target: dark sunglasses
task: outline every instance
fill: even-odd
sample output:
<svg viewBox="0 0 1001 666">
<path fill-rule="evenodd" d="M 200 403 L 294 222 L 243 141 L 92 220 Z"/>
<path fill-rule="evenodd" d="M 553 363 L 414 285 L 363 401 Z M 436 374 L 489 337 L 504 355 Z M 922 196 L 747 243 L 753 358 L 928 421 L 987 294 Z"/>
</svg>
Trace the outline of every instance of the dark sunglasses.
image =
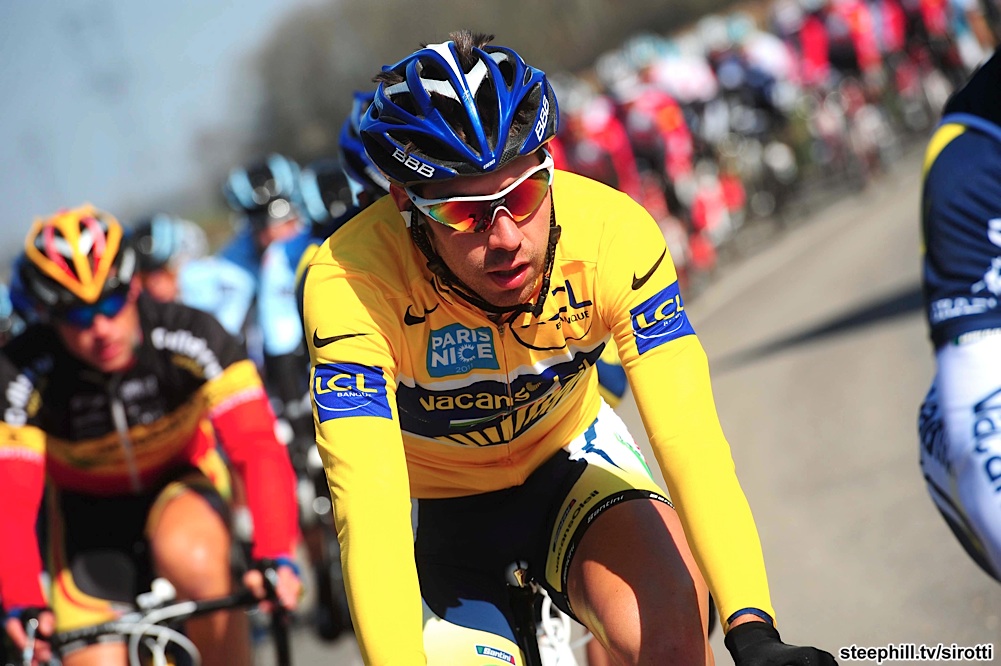
<svg viewBox="0 0 1001 666">
<path fill-rule="evenodd" d="M 118 315 L 129 301 L 129 291 L 125 289 L 111 293 L 93 304 L 70 307 L 54 315 L 55 319 L 76 328 L 85 329 L 92 326 L 97 315 L 101 315 L 110 319 Z"/>
</svg>

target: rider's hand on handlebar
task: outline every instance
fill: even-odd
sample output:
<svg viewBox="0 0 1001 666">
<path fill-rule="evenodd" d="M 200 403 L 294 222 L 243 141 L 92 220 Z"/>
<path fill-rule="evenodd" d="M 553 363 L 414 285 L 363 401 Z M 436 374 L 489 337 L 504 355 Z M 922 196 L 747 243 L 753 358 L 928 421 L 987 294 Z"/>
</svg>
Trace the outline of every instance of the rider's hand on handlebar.
<svg viewBox="0 0 1001 666">
<path fill-rule="evenodd" d="M 34 631 L 35 637 L 32 648 L 32 664 L 42 663 L 50 661 L 53 655 L 49 643 L 40 637 L 49 637 L 55 632 L 55 619 L 51 610 L 39 608 L 26 608 L 15 616 L 10 616 L 6 619 L 5 628 L 16 648 L 23 653 L 29 645 L 29 637 L 25 627 L 28 622 L 38 622 Z"/>
<path fill-rule="evenodd" d="M 777 630 L 766 622 L 752 621 L 732 627 L 726 635 L 724 642 L 733 659 L 736 666 L 838 666 L 831 654 L 813 647 L 802 647 L 785 644 L 781 640 Z"/>
<path fill-rule="evenodd" d="M 302 591 L 302 586 L 298 574 L 290 565 L 280 561 L 261 561 L 243 575 L 243 584 L 259 598 L 266 601 L 262 605 L 266 610 L 270 610 L 271 600 L 277 600 L 280 605 L 287 610 L 296 610 Z"/>
</svg>

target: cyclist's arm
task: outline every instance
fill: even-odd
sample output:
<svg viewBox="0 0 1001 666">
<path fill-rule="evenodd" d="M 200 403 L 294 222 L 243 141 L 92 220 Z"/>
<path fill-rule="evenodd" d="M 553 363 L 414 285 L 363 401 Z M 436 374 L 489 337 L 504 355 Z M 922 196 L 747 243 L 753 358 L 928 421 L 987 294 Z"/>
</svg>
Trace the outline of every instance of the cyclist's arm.
<svg viewBox="0 0 1001 666">
<path fill-rule="evenodd" d="M 734 612 L 752 607 L 774 618 L 757 530 L 746 499 L 736 477 L 728 443 L 723 434 L 714 405 L 706 355 L 688 321 L 679 293 L 676 273 L 657 226 L 641 208 L 626 206 L 634 212 L 603 239 L 603 256 L 599 256 L 599 303 L 606 305 L 600 313 L 609 322 L 647 433 L 693 550 L 726 623 Z M 637 285 L 637 278 L 651 272 L 647 282 Z M 659 257 L 660 265 L 650 272 Z"/>
<path fill-rule="evenodd" d="M 393 313 L 378 289 L 361 276 L 346 276 L 338 267 L 315 260 L 306 273 L 304 299 L 305 321 L 312 362 L 311 383 L 318 446 L 324 463 L 333 502 L 347 594 L 358 643 L 366 663 L 391 664 L 423 664 L 422 608 L 414 555 L 410 510 L 409 482 L 395 398 L 395 364 L 391 339 L 385 332 L 394 330 L 393 324 L 377 313 Z M 352 335 L 335 341 L 330 338 Z"/>
<path fill-rule="evenodd" d="M 40 581 L 42 566 L 35 529 L 44 486 L 44 464 L 45 434 L 33 425 L 15 425 L 3 420 L 0 424 L 0 518 L 0 596 L 7 611 L 27 607 L 41 607 L 46 605 Z M 1 415 L 6 415 L 9 405 L 0 397 Z"/>
<path fill-rule="evenodd" d="M 214 341 L 218 367 L 205 370 L 209 377 L 202 389 L 208 404 L 208 414 L 214 429 L 235 471 L 242 479 L 246 488 L 248 505 L 254 522 L 254 541 L 252 555 L 255 559 L 291 557 L 297 537 L 297 513 L 294 475 L 286 449 L 277 441 L 274 430 L 274 417 L 259 375 L 253 363 L 246 358 L 237 340 L 223 331 L 216 321 L 202 316 L 205 339 Z"/>
</svg>

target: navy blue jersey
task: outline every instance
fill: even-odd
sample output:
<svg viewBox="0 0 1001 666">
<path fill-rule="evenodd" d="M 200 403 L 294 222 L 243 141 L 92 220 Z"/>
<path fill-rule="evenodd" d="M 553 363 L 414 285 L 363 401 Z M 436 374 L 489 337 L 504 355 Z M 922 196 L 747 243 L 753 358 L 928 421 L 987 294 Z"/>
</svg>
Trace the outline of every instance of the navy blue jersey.
<svg viewBox="0 0 1001 666">
<path fill-rule="evenodd" d="M 930 142 L 925 161 L 925 176 L 922 206 L 922 226 L 924 246 L 923 279 L 924 300 L 932 341 L 937 348 L 968 332 L 1001 327 L 1001 140 L 1001 56 L 996 54 L 947 104 L 942 122 Z"/>
</svg>

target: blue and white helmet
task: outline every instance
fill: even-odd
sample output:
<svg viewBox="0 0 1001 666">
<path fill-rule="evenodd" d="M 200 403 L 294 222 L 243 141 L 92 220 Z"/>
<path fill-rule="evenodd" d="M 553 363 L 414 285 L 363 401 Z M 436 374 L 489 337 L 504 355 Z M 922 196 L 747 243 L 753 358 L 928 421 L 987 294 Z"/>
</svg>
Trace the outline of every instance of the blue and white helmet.
<svg viewBox="0 0 1001 666">
<path fill-rule="evenodd" d="M 352 205 L 353 195 L 348 176 L 337 159 L 319 159 L 303 169 L 300 181 L 301 196 L 307 216 L 314 225 L 322 225 L 346 215 Z"/>
<path fill-rule="evenodd" d="M 204 230 L 194 222 L 165 213 L 157 213 L 141 218 L 135 222 L 127 235 L 128 240 L 137 253 L 138 271 L 145 273 L 169 267 L 178 268 L 189 261 L 208 254 L 209 244 Z"/>
<path fill-rule="evenodd" d="M 362 118 L 372 103 L 375 95 L 374 91 L 365 92 L 355 91 L 351 112 L 343 124 L 339 135 L 338 146 L 341 163 L 351 189 L 354 205 L 361 206 L 363 196 L 368 204 L 385 194 L 389 191 L 389 181 L 368 155 L 360 135 L 360 126 Z"/>
<path fill-rule="evenodd" d="M 298 218 L 301 204 L 299 189 L 300 170 L 297 163 L 275 152 L 263 161 L 231 170 L 223 187 L 223 193 L 230 208 L 253 227 L 260 228 Z"/>
<path fill-rule="evenodd" d="M 376 165 L 393 181 L 407 185 L 491 172 L 520 156 L 532 153 L 556 134 L 559 114 L 555 94 L 543 71 L 530 66 L 512 49 L 494 46 L 470 47 L 468 57 L 462 57 L 453 34 L 453 41 L 429 45 L 393 65 L 384 67 L 383 76 L 391 71 L 403 79 L 397 83 L 379 83 L 373 102 L 361 122 L 361 133 L 366 151 Z M 472 35 L 473 43 L 485 44 L 491 37 Z"/>
</svg>

